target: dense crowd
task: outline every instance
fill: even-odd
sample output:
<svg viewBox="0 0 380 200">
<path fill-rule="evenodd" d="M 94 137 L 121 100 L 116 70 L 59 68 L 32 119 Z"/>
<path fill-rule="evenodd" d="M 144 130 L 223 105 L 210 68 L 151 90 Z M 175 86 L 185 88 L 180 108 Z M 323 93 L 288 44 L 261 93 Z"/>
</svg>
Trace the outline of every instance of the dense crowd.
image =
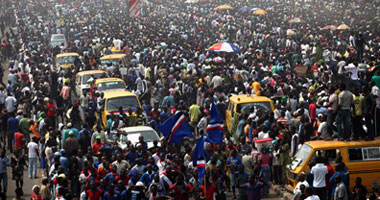
<svg viewBox="0 0 380 200">
<path fill-rule="evenodd" d="M 28 170 L 29 179 L 41 179 L 41 184 L 29 189 L 30 199 L 88 199 L 92 200 L 131 199 L 222 199 L 231 198 L 255 200 L 268 196 L 271 184 L 287 185 L 286 167 L 305 141 L 314 140 L 373 140 L 380 135 L 380 73 L 379 66 L 380 50 L 380 1 L 361 0 L 357 1 L 336 0 L 332 1 L 294 0 L 202 1 L 190 4 L 180 1 L 143 1 L 142 16 L 130 18 L 126 1 L 104 1 L 102 7 L 95 7 L 93 1 L 52 1 L 2 0 L 0 26 L 2 38 L 0 80 L 8 79 L 7 83 L 0 82 L 1 137 L 0 176 L 2 196 L 15 193 L 18 200 L 23 196 L 24 170 Z M 100 68 L 100 57 L 109 53 L 115 45 L 128 56 L 129 69 L 113 64 L 105 69 L 109 76 L 123 79 L 130 91 L 139 96 L 143 110 L 112 115 L 105 126 L 98 116 L 104 100 L 102 93 L 79 95 L 74 91 L 76 74 L 80 71 Z M 378 187 L 371 194 L 362 186 L 359 177 L 352 193 L 348 189 L 347 167 L 337 158 L 335 169 L 330 166 L 326 157 L 317 157 L 309 173 L 299 175 L 294 198 L 312 200 L 379 199 Z M 231 121 L 232 131 L 223 130 L 223 144 L 205 143 L 206 179 L 198 180 L 198 168 L 193 163 L 193 153 L 196 139 L 207 133 L 206 128 L 209 122 L 211 105 L 215 104 L 224 120 L 229 97 L 238 94 L 256 95 L 273 98 L 275 105 L 274 111 L 264 112 L 250 108 L 249 113 L 236 111 Z M 154 128 L 178 112 L 184 113 L 195 136 L 173 145 L 164 138 L 149 149 L 142 136 L 136 144 L 127 141 L 127 148 L 121 149 L 112 135 L 123 127 L 143 125 Z M 68 71 L 64 71 L 55 66 L 55 56 L 63 52 L 78 52 L 82 58 Z M 208 47 L 218 42 L 234 43 L 239 48 L 238 52 L 228 53 L 207 51 Z M 51 34 L 62 33 L 67 39 L 68 45 L 49 46 Z M 254 139 L 273 138 L 272 145 L 257 149 Z M 13 179 L 16 183 L 17 191 L 7 191 L 7 183 Z M 227 2 L 234 9 L 220 10 L 213 9 Z M 250 10 L 255 7 L 265 10 L 265 14 L 255 15 Z M 339 29 L 331 26 L 345 24 L 346 28 Z M 6 171 L 12 165 L 12 174 Z M 2 76 L 9 71 L 7 78 Z"/>
</svg>

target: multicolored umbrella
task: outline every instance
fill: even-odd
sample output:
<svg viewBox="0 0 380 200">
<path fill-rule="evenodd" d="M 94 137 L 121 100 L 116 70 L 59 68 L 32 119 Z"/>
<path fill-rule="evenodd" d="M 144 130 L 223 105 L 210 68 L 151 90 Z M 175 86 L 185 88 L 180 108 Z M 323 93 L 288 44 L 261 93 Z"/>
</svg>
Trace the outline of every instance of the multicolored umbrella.
<svg viewBox="0 0 380 200">
<path fill-rule="evenodd" d="M 334 25 L 328 25 L 324 27 L 323 26 L 322 30 L 327 30 L 332 29 L 330 30 L 335 30 L 338 28 Z"/>
<path fill-rule="evenodd" d="M 266 11 L 262 9 L 259 9 L 252 12 L 254 13 L 252 14 L 257 15 L 262 15 L 260 16 L 265 15 L 268 13 Z"/>
<path fill-rule="evenodd" d="M 239 47 L 232 43 L 222 42 L 218 43 L 217 43 L 213 45 L 209 48 L 206 50 L 210 51 L 221 52 L 236 53 L 239 53 L 240 51 Z"/>
<path fill-rule="evenodd" d="M 342 24 L 336 28 L 339 30 L 346 30 L 351 28 L 349 26 L 345 24 Z"/>
<path fill-rule="evenodd" d="M 297 17 L 292 19 L 291 18 L 288 22 L 291 24 L 296 23 L 301 23 L 301 19 Z"/>
<path fill-rule="evenodd" d="M 213 9 L 217 11 L 224 10 L 230 10 L 234 9 L 230 6 L 225 4 L 226 5 L 221 5 L 215 8 Z"/>
</svg>

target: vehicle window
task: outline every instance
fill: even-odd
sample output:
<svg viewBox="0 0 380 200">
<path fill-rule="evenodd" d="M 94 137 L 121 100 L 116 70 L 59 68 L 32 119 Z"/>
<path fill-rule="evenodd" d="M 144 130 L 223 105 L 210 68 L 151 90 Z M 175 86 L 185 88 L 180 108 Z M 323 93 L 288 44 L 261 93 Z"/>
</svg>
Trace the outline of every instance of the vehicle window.
<svg viewBox="0 0 380 200">
<path fill-rule="evenodd" d="M 362 148 L 350 148 L 352 149 L 348 149 L 349 159 L 351 161 L 362 161 L 363 159 Z"/>
<path fill-rule="evenodd" d="M 76 83 L 77 81 L 77 85 L 80 85 L 82 76 L 78 76 L 77 79 Z"/>
<path fill-rule="evenodd" d="M 363 148 L 364 159 L 367 160 L 380 160 L 380 151 L 379 147 L 369 147 L 367 148 Z"/>
<path fill-rule="evenodd" d="M 98 91 L 112 90 L 117 89 L 124 89 L 125 87 L 124 83 L 121 81 L 113 81 L 111 82 L 99 83 L 97 86 Z"/>
<path fill-rule="evenodd" d="M 94 76 L 96 79 L 101 78 L 105 78 L 107 77 L 106 73 L 97 73 L 93 74 L 84 75 L 83 78 L 82 84 L 88 84 L 87 82 L 91 77 L 91 75 L 95 75 Z"/>
<path fill-rule="evenodd" d="M 58 64 L 73 64 L 75 60 L 76 57 L 74 56 L 66 56 L 58 58 Z"/>
<path fill-rule="evenodd" d="M 105 66 L 109 64 L 116 65 L 117 65 L 121 62 L 120 61 L 119 59 L 109 59 L 105 60 L 101 60 L 101 65 Z"/>
<path fill-rule="evenodd" d="M 134 108 L 140 107 L 140 106 L 136 97 L 137 96 L 123 96 L 125 97 L 121 97 L 111 98 L 107 100 L 107 110 L 110 111 L 118 110 L 120 106 L 121 107 L 124 109 Z"/>
<path fill-rule="evenodd" d="M 327 158 L 329 163 L 332 164 L 330 163 L 335 163 L 336 158 L 338 154 L 338 149 L 329 149 L 327 150 L 317 150 L 313 155 L 309 162 L 309 163 L 314 162 L 315 162 L 316 156 L 328 157 Z"/>
<path fill-rule="evenodd" d="M 270 102 L 252 102 L 248 103 L 245 103 L 239 104 L 241 107 L 241 111 L 248 114 L 250 110 L 250 107 L 254 107 L 255 112 L 256 111 L 260 109 L 264 111 L 271 110 L 271 107 Z"/>
<path fill-rule="evenodd" d="M 126 143 L 127 140 L 130 140 L 132 142 L 138 142 L 138 140 L 139 136 L 143 136 L 145 142 L 153 142 L 155 140 L 159 140 L 159 138 L 157 134 L 151 131 L 141 131 L 139 132 L 128 132 L 128 134 L 121 137 L 121 141 L 122 143 Z"/>
<path fill-rule="evenodd" d="M 66 38 L 62 35 L 55 35 L 54 37 L 53 35 L 53 40 L 63 40 Z"/>
<path fill-rule="evenodd" d="M 305 162 L 309 155 L 312 151 L 312 147 L 308 146 L 310 145 L 304 144 L 296 154 L 295 157 L 295 161 L 296 159 L 298 163 L 297 166 L 301 165 Z"/>
</svg>

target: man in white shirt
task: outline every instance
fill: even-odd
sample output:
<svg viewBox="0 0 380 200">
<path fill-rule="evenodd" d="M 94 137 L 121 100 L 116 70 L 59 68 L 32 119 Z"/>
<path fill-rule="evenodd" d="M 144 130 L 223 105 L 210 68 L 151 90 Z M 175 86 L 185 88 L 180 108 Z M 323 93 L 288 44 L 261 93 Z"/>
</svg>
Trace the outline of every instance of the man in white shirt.
<svg viewBox="0 0 380 200">
<path fill-rule="evenodd" d="M 15 97 L 11 94 L 9 94 L 9 96 L 5 98 L 5 107 L 9 113 L 11 113 L 15 111 L 16 109 L 17 101 Z"/>
<path fill-rule="evenodd" d="M 314 177 L 313 182 L 314 192 L 321 200 L 325 200 L 326 198 L 326 180 L 325 178 L 328 173 L 328 169 L 324 164 L 322 161 L 322 159 L 319 155 L 317 158 L 316 156 L 316 163 L 317 163 L 311 170 L 311 175 L 312 173 Z"/>
<path fill-rule="evenodd" d="M 34 179 L 37 177 L 37 160 L 39 156 L 37 140 L 37 138 L 33 136 L 32 141 L 28 143 L 27 147 L 28 149 L 29 166 L 28 168 L 29 174 L 29 178 Z"/>
</svg>

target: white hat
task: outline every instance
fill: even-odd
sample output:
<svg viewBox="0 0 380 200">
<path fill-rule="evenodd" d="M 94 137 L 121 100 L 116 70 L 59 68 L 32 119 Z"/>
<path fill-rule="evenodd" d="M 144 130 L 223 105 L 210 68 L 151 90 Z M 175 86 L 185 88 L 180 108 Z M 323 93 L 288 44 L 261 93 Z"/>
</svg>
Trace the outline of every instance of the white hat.
<svg viewBox="0 0 380 200">
<path fill-rule="evenodd" d="M 145 186 L 143 182 L 139 181 L 138 181 L 135 186 L 140 187 L 138 186 L 144 187 Z"/>
</svg>

